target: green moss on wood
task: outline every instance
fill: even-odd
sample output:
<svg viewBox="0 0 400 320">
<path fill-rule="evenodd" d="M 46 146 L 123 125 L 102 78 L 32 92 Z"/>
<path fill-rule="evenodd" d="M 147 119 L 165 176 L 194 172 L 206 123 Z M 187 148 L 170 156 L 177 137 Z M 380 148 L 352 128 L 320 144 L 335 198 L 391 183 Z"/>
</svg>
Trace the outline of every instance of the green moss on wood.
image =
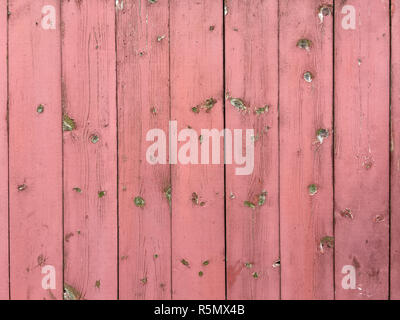
<svg viewBox="0 0 400 320">
<path fill-rule="evenodd" d="M 145 201 L 142 197 L 138 196 L 136 198 L 135 196 L 134 202 L 136 206 L 136 207 L 143 208 L 145 205 Z"/>
<path fill-rule="evenodd" d="M 74 119 L 70 118 L 67 114 L 64 114 L 63 117 L 63 131 L 72 131 L 76 129 L 76 125 Z"/>
</svg>

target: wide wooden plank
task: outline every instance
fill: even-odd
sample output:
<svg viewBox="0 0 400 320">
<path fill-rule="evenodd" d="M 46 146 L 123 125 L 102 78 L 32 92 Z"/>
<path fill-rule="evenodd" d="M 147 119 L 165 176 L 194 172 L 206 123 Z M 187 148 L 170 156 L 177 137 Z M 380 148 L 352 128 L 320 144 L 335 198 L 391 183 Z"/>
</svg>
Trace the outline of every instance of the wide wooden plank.
<svg viewBox="0 0 400 320">
<path fill-rule="evenodd" d="M 193 164 L 201 161 L 201 152 L 196 156 L 195 151 L 202 149 L 194 147 L 192 152 L 185 153 L 193 156 L 193 162 L 185 164 L 184 148 L 178 160 L 178 164 L 172 166 L 172 295 L 173 299 L 225 299 L 224 196 L 224 170 L 222 152 L 223 145 L 221 138 L 220 153 L 220 164 L 209 165 Z M 177 130 L 193 128 L 188 132 L 183 131 L 181 137 L 185 142 L 179 142 L 178 150 L 190 140 L 184 134 L 193 134 L 194 143 L 200 140 L 201 129 L 223 129 L 223 123 L 223 18 L 223 1 L 206 0 L 199 2 L 190 1 L 170 0 L 171 88 L 171 120 L 176 121 Z M 210 110 L 205 107 L 207 99 L 216 99 L 216 103 Z M 174 132 L 170 132 L 172 139 L 176 139 Z M 175 160 L 170 154 L 171 161 L 173 164 Z M 170 149 L 174 150 L 174 145 Z"/>
<path fill-rule="evenodd" d="M 332 132 L 332 106 L 333 88 L 332 84 L 333 24 L 331 1 L 324 2 L 325 6 L 321 9 L 321 0 L 287 0 L 280 2 L 280 148 L 280 173 L 281 273 L 282 299 L 332 299 L 334 294 L 333 285 L 333 251 L 331 243 L 333 232 Z"/>
<path fill-rule="evenodd" d="M 391 240 L 391 254 L 390 277 L 391 287 L 390 298 L 394 300 L 400 300 L 400 197 L 398 196 L 400 193 L 400 108 L 400 0 L 392 0 L 392 27 L 391 74 L 392 78 L 391 93 L 391 170 Z"/>
<path fill-rule="evenodd" d="M 9 283 L 8 252 L 8 147 L 7 98 L 7 45 L 7 2 L 3 0 L 0 4 L 0 300 L 4 300 L 9 298 Z"/>
<path fill-rule="evenodd" d="M 389 86 L 390 72 L 389 59 L 390 53 L 389 0 L 370 0 L 366 6 L 365 1 L 355 0 L 351 4 L 336 2 L 335 13 L 335 104 L 335 246 L 336 299 L 388 299 L 389 241 Z M 357 279 L 352 279 L 354 273 Z"/>
<path fill-rule="evenodd" d="M 117 233 L 117 157 L 115 43 L 115 2 L 111 0 L 97 1 L 71 1 L 63 0 L 62 5 L 63 32 L 62 43 L 63 74 L 62 72 L 64 122 L 71 118 L 75 122 L 65 128 L 64 137 L 64 239 L 65 281 L 66 299 L 116 299 L 118 294 L 117 265 L 118 246 Z"/>
<path fill-rule="evenodd" d="M 117 49 L 119 132 L 119 224 L 120 236 L 119 277 L 120 299 L 171 299 L 171 264 L 170 207 L 168 197 L 171 189 L 170 166 L 166 164 L 150 164 L 146 154 L 148 148 L 154 143 L 146 138 L 151 129 L 163 129 L 166 140 L 168 136 L 168 124 L 170 113 L 169 84 L 169 31 L 168 27 L 169 15 L 168 1 L 162 1 L 152 4 L 145 0 L 124 2 L 124 5 L 117 6 Z M 144 200 L 144 207 L 140 202 L 139 198 Z"/>
<path fill-rule="evenodd" d="M 254 167 L 245 175 L 236 175 L 237 164 L 227 165 L 226 183 L 227 211 L 227 299 L 280 299 L 279 236 L 279 200 L 278 99 L 278 1 L 231 0 L 226 2 L 228 10 L 225 20 L 225 39 L 226 51 L 225 58 L 227 99 L 226 104 L 226 129 L 242 129 L 244 137 L 246 129 L 254 129 Z M 232 98 L 241 98 L 246 105 L 247 111 L 239 111 L 231 103 Z M 265 202 L 258 205 L 259 196 L 267 191 Z M 244 206 L 244 201 L 250 201 L 256 205 L 255 209 Z M 225 147 L 232 149 L 232 144 Z M 241 150 L 244 155 L 247 150 Z"/>
<path fill-rule="evenodd" d="M 10 282 L 12 299 L 62 299 L 62 168 L 61 87 L 60 26 L 59 1 L 53 0 L 42 1 L 18 0 L 9 0 L 9 116 L 10 196 Z M 45 276 L 49 276 L 48 281 L 43 281 Z"/>
</svg>

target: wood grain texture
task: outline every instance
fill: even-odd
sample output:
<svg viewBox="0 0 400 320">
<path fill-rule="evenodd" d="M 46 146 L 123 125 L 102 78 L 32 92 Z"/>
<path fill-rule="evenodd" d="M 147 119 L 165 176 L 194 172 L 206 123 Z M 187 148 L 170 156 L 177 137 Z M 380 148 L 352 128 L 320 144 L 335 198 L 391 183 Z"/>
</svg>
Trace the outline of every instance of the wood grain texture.
<svg viewBox="0 0 400 320">
<path fill-rule="evenodd" d="M 320 6 L 329 3 L 316 0 L 302 1 L 298 0 L 292 1 L 280 1 L 280 160 L 280 178 L 281 268 L 282 299 L 332 299 L 334 294 L 333 285 L 333 248 L 319 247 L 323 238 L 333 236 L 332 131 L 332 106 L 333 88 L 332 84 L 333 18 L 329 10 L 322 23 L 318 15 Z M 306 39 L 312 41 L 309 50 L 297 47 L 299 39 Z M 321 129 L 328 130 L 329 136 L 322 143 L 318 140 L 317 131 Z M 304 81 L 304 72 L 310 72 L 313 76 L 312 82 Z M 314 184 L 318 192 L 311 196 L 309 188 Z"/>
<path fill-rule="evenodd" d="M 350 3 L 356 10 L 355 29 L 346 30 L 342 26 L 342 20 L 346 15 L 342 13 L 343 4 L 338 1 L 335 10 L 335 49 L 335 223 L 336 244 L 335 249 L 336 299 L 388 299 L 389 229 L 389 111 L 389 81 L 390 77 L 389 54 L 390 37 L 389 22 L 389 1 L 370 0 L 367 7 L 364 1 L 357 0 Z M 342 270 L 345 265 L 351 265 L 356 268 L 356 289 L 345 290 L 342 286 Z M 345 209 L 351 210 L 352 219 L 342 215 Z"/>
<path fill-rule="evenodd" d="M 0 0 L 0 300 L 13 299 L 163 300 L 174 299 L 339 299 L 400 299 L 400 153 L 398 149 L 400 121 L 400 0 L 205 0 L 199 1 L 159 0 L 154 3 L 146 0 Z M 220 164 L 211 164 L 216 142 L 204 136 L 200 129 L 222 129 L 243 129 L 242 144 L 248 129 L 252 129 L 255 149 L 254 168 L 249 175 L 239 176 L 236 170 L 244 165 L 222 163 L 233 149 L 227 136 L 219 138 Z M 182 163 L 188 137 L 177 143 L 178 160 L 171 153 L 181 129 L 191 129 L 198 146 L 195 164 Z M 161 153 L 148 154 L 153 142 L 148 134 L 163 132 L 166 143 L 166 163 L 150 164 Z M 43 266 L 55 267 L 56 288 L 50 290 L 43 287 Z M 210 164 L 201 164 L 207 140 L 210 153 Z M 244 112 L 232 105 L 231 98 L 241 99 L 246 107 Z M 349 268 L 355 268 L 355 287 L 348 280 Z M 209 111 L 204 104 L 209 98 L 217 101 Z M 62 123 L 68 116 L 71 127 L 63 132 Z M 265 191 L 265 203 L 258 202 Z"/>
<path fill-rule="evenodd" d="M 63 80 L 63 113 L 76 121 L 76 130 L 64 132 L 64 219 L 65 285 L 70 286 L 76 290 L 80 299 L 117 299 L 117 287 L 117 168 L 116 93 L 115 21 L 114 0 L 90 1 L 71 1 L 63 0 L 62 6 L 63 38 L 62 36 Z"/>
<path fill-rule="evenodd" d="M 41 1 L 17 0 L 9 0 L 9 7 L 9 102 L 10 144 L 9 148 L 10 162 L 10 270 L 11 299 L 62 299 L 62 152 L 61 115 L 61 75 L 59 2 L 54 0 Z M 54 266 L 56 273 L 56 290 L 46 290 L 42 289 L 42 268 L 46 265 Z M 44 29 L 42 25 L 49 27 L 48 9 L 42 11 L 44 5 L 51 5 L 55 11 L 55 29 Z M 40 104 L 44 107 L 44 113 L 38 113 L 37 109 Z"/>
<path fill-rule="evenodd" d="M 168 124 L 170 113 L 169 82 L 169 5 L 167 0 L 152 4 L 145 0 L 125 1 L 123 10 L 117 9 L 118 95 L 119 123 L 119 170 L 120 248 L 120 299 L 171 299 L 171 263 L 170 208 L 166 193 L 171 186 L 170 175 L 170 166 L 166 164 L 152 165 L 146 161 L 146 150 L 153 142 L 146 142 L 146 136 L 150 129 L 162 129 L 168 138 Z M 143 208 L 136 206 L 134 201 L 136 197 L 144 198 L 145 204 Z"/>
<path fill-rule="evenodd" d="M 3 0 L 0 4 L 0 300 L 5 300 L 9 298 L 9 280 L 8 235 L 8 147 L 7 98 L 8 100 L 7 83 L 8 80 L 7 75 L 7 2 Z"/>
<path fill-rule="evenodd" d="M 230 129 L 254 129 L 255 139 L 255 161 L 253 173 L 245 176 L 235 175 L 236 165 L 227 165 L 226 187 L 227 207 L 227 272 L 228 282 L 227 295 L 228 299 L 280 299 L 280 267 L 274 265 L 279 259 L 279 199 L 278 102 L 278 1 L 250 1 L 230 0 L 225 2 L 229 10 L 225 20 L 225 44 L 226 90 L 231 97 L 240 98 L 245 102 L 248 112 L 240 112 L 230 103 L 230 99 L 226 99 L 226 127 Z M 245 201 L 258 202 L 257 197 L 265 191 L 267 195 L 265 204 L 254 210 L 244 206 Z M 269 111 L 258 115 L 255 110 L 264 107 L 269 104 Z"/>
<path fill-rule="evenodd" d="M 400 197 L 398 196 L 400 193 L 400 118 L 400 34 L 400 1 L 396 0 L 392 0 L 392 44 L 391 57 L 392 59 L 391 70 L 392 81 L 391 90 L 391 176 L 391 253 L 390 277 L 391 287 L 390 298 L 394 300 L 400 300 Z"/>
<path fill-rule="evenodd" d="M 224 168 L 222 159 L 221 164 L 210 165 L 180 164 L 172 165 L 172 277 L 173 281 L 172 294 L 173 299 L 225 299 L 225 272 L 224 223 Z M 170 0 L 171 88 L 171 119 L 177 121 L 178 131 L 191 126 L 200 136 L 200 129 L 223 129 L 223 22 L 222 1 L 207 0 L 199 2 Z M 202 109 L 200 113 L 194 113 L 191 109 L 212 98 L 218 101 L 209 113 Z M 192 193 L 198 194 L 199 203 L 206 202 L 203 207 L 192 202 Z M 207 267 L 202 263 L 206 261 L 210 261 Z M 199 276 L 199 271 L 203 271 L 203 276 Z M 221 155 L 223 145 L 221 142 Z M 214 26 L 212 31 L 209 26 Z M 179 143 L 180 148 L 184 143 Z"/>
</svg>

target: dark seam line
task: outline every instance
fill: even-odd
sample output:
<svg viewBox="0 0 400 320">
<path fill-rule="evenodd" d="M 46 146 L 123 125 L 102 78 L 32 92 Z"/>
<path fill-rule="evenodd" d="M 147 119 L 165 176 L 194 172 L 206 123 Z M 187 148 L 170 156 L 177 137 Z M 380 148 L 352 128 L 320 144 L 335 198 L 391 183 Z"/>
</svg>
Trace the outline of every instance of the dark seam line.
<svg viewBox="0 0 400 320">
<path fill-rule="evenodd" d="M 225 300 L 228 300 L 228 287 L 227 256 L 227 198 L 226 200 L 227 194 L 227 181 L 225 157 L 226 143 L 226 137 L 224 133 L 224 239 L 225 271 Z M 225 9 L 225 0 L 222 0 L 222 33 L 223 55 L 223 96 L 225 96 L 226 88 L 226 64 L 225 66 L 226 60 L 226 32 Z M 226 129 L 226 102 L 223 97 L 223 128 Z"/>
<path fill-rule="evenodd" d="M 333 132 L 332 137 L 332 150 L 331 148 L 332 156 L 332 197 L 333 205 L 332 220 L 333 234 L 334 240 L 336 235 L 335 220 L 336 199 L 335 194 L 335 145 L 336 141 L 335 136 L 336 136 L 335 123 L 335 93 L 336 89 L 335 84 L 335 52 L 336 48 L 335 43 L 335 35 L 336 27 L 335 21 L 336 16 L 335 12 L 336 6 L 335 0 L 333 0 L 333 14 L 332 12 L 333 20 L 333 25 L 332 30 L 333 38 L 332 43 L 333 41 L 332 50 L 332 128 Z M 333 259 L 332 267 L 333 271 L 333 299 L 336 300 L 336 246 L 334 247 L 332 260 Z"/>
<path fill-rule="evenodd" d="M 61 153 L 62 157 L 61 161 L 62 165 L 62 184 L 61 188 L 62 196 L 62 238 L 61 236 L 62 242 L 62 271 L 63 269 L 62 276 L 62 301 L 64 298 L 64 294 L 65 272 L 65 250 L 64 243 L 65 221 L 65 203 L 64 190 L 65 192 L 64 183 L 65 179 L 64 162 L 64 138 L 63 125 L 64 99 L 63 99 L 65 92 L 64 93 L 63 76 L 63 33 L 61 29 L 63 24 L 62 17 L 63 19 L 62 12 L 62 5 L 63 1 L 60 1 L 59 9 L 60 11 L 60 68 L 61 78 L 60 76 L 61 92 L 61 117 L 60 121 L 61 127 L 60 126 L 61 134 Z"/>
<path fill-rule="evenodd" d="M 281 168 L 280 157 L 281 153 L 280 146 L 280 1 L 278 0 L 277 18 L 278 20 L 278 49 L 277 47 L 278 55 L 278 104 L 277 108 L 278 112 L 278 120 L 277 118 L 278 124 L 278 222 L 279 254 L 279 258 L 281 262 L 281 205 L 280 199 L 281 193 L 280 194 L 281 189 L 280 178 Z M 282 266 L 279 271 L 279 300 L 282 300 Z"/>
<path fill-rule="evenodd" d="M 7 180 L 8 178 L 8 188 L 7 192 L 8 200 L 8 279 L 9 291 L 8 289 L 9 296 L 9 300 L 11 300 L 11 261 L 10 246 L 11 248 L 10 239 L 11 241 L 10 232 L 11 231 L 10 224 L 10 152 L 9 148 L 10 144 L 10 136 L 9 109 L 10 111 L 9 104 L 9 1 L 7 0 L 7 13 L 6 11 L 7 19 L 7 32 L 6 30 L 7 36 L 6 52 L 7 68 L 7 104 L 6 108 L 7 108 L 6 112 L 7 120 L 7 155 L 8 175 Z"/>
<path fill-rule="evenodd" d="M 171 9 L 170 11 L 171 4 L 168 0 L 168 55 L 169 71 L 168 69 L 169 77 L 169 116 L 170 122 L 172 119 L 172 110 L 171 79 Z M 173 198 L 171 195 L 170 215 L 170 299 L 173 300 L 173 251 L 172 234 L 172 230 L 173 202 Z M 171 158 L 170 158 L 169 169 L 170 180 L 171 190 L 171 194 L 173 196 L 172 175 L 172 171 Z M 169 158 L 172 155 L 170 151 Z M 170 150 L 171 146 L 169 145 Z"/>
<path fill-rule="evenodd" d="M 119 214 L 119 161 L 119 117 L 118 107 L 119 105 L 118 94 L 118 38 L 117 40 L 118 33 L 118 15 L 117 10 L 115 10 L 114 19 L 114 34 L 115 40 L 114 38 L 115 52 L 115 73 L 116 77 L 115 86 L 116 115 L 116 141 L 117 161 L 116 165 L 117 173 L 116 183 L 117 213 L 117 272 L 117 300 L 121 299 L 120 298 L 120 289 L 119 285 L 120 277 L 120 262 L 119 264 L 120 258 L 120 236 L 119 229 L 120 225 Z"/>
<path fill-rule="evenodd" d="M 392 206 L 391 208 L 392 191 L 391 187 L 392 181 L 392 154 L 391 150 L 392 142 L 392 97 L 392 0 L 389 0 L 389 42 L 390 40 L 389 47 L 389 201 L 388 205 L 389 213 L 389 245 L 388 268 L 388 300 L 391 300 L 391 254 L 392 250 L 391 246 L 392 232 Z"/>
</svg>

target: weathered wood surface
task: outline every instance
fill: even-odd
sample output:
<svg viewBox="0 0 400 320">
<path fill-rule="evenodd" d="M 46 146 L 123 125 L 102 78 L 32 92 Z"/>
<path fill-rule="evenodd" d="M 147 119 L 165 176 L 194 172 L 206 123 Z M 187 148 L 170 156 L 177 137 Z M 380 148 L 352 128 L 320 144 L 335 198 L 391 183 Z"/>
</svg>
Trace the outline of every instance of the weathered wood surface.
<svg viewBox="0 0 400 320">
<path fill-rule="evenodd" d="M 125 2 L 123 8 L 117 8 L 117 49 L 119 132 L 119 246 L 119 286 L 121 299 L 171 299 L 171 259 L 170 206 L 167 196 L 171 186 L 169 165 L 151 165 L 146 160 L 146 152 L 149 144 L 146 140 L 147 131 L 156 128 L 161 129 L 168 134 L 168 123 L 170 115 L 169 74 L 169 9 L 167 1 L 151 4 L 146 0 Z M 144 198 L 145 204 L 143 208 L 136 206 L 134 199 L 138 197 Z"/>
<path fill-rule="evenodd" d="M 76 128 L 64 132 L 64 155 L 63 159 L 64 169 L 64 280 L 66 290 L 76 290 L 80 299 L 116 299 L 118 295 L 117 282 L 118 271 L 117 262 L 117 159 L 116 110 L 115 35 L 115 26 L 114 1 L 72 1 L 62 0 L 62 51 L 63 67 L 62 72 L 63 114 L 74 120 Z"/>
<path fill-rule="evenodd" d="M 225 299 L 225 256 L 224 233 L 224 164 L 199 165 L 178 163 L 172 167 L 172 299 Z M 188 1 L 170 0 L 170 50 L 171 68 L 170 72 L 171 94 L 171 120 L 176 120 L 178 131 L 190 127 L 194 129 L 199 136 L 200 129 L 222 129 L 224 125 L 223 103 L 224 99 L 223 72 L 223 10 L 222 1 L 207 0 L 196 2 Z M 191 109 L 212 98 L 218 101 L 209 113 L 203 110 L 197 114 Z M 198 203 L 192 199 L 195 193 L 199 198 Z M 209 261 L 209 265 L 204 265 L 204 261 Z M 189 140 L 183 136 L 184 141 Z M 198 273 L 203 272 L 203 277 Z"/>
<path fill-rule="evenodd" d="M 371 0 L 365 6 L 365 1 L 358 0 L 351 3 L 355 11 L 355 19 L 354 28 L 347 29 L 348 23 L 344 19 L 351 9 L 336 1 L 335 14 L 335 148 L 335 247 L 336 299 L 387 299 L 389 294 L 388 290 L 389 252 L 389 145 L 390 46 L 389 1 Z M 356 289 L 343 290 L 343 269 L 346 265 L 356 268 Z"/>
<path fill-rule="evenodd" d="M 9 276 L 8 263 L 9 265 L 8 250 L 8 142 L 7 103 L 7 22 L 7 2 L 3 0 L 0 4 L 0 300 L 4 300 L 9 298 Z"/>
<path fill-rule="evenodd" d="M 333 250 L 325 240 L 333 236 L 333 192 L 332 169 L 332 122 L 333 88 L 332 84 L 333 20 L 331 4 L 325 3 L 325 9 L 321 8 L 320 0 L 308 1 L 280 1 L 280 45 L 279 49 L 280 55 L 279 73 L 280 81 L 279 97 L 280 109 L 280 184 L 281 283 L 282 299 L 332 299 L 334 294 L 333 283 Z M 326 15 L 321 20 L 319 14 L 320 10 L 326 10 Z M 309 71 L 311 79 L 305 76 Z"/>
<path fill-rule="evenodd" d="M 153 3 L 147 0 L 9 0 L 0 2 L 0 299 L 256 299 L 400 299 L 399 151 L 400 97 L 399 0 L 338 1 L 304 0 L 205 0 L 197 1 L 159 0 Z M 221 140 L 219 164 L 201 164 L 202 148 L 208 144 L 200 129 L 225 129 L 255 129 L 251 139 L 255 147 L 254 170 L 248 175 L 236 175 L 237 163 L 223 165 L 225 155 Z M 184 164 L 172 156 L 175 121 L 179 130 L 193 128 L 199 142 L 198 164 Z M 147 148 L 156 141 L 147 136 L 151 129 L 163 129 L 167 144 L 165 164 L 153 164 Z M 241 99 L 247 109 L 241 111 L 231 105 L 232 98 Z M 203 104 L 213 97 L 217 101 L 209 111 Z M 55 283 L 46 278 L 53 269 Z M 182 147 L 188 138 L 183 136 L 177 147 Z M 63 120 L 69 122 L 63 132 Z"/>
<path fill-rule="evenodd" d="M 10 285 L 11 299 L 62 299 L 63 262 L 62 222 L 62 151 L 61 98 L 61 66 L 59 2 L 54 0 L 42 1 L 18 0 L 10 0 L 8 25 L 9 33 L 9 141 L 10 231 Z M 45 290 L 42 285 L 42 268 L 48 265 L 55 268 L 56 286 L 54 290 Z M 56 19 L 51 19 L 55 15 Z"/>
<path fill-rule="evenodd" d="M 237 165 L 227 165 L 226 185 L 227 205 L 227 289 L 228 299 L 280 299 L 279 238 L 279 205 L 278 98 L 278 1 L 249 1 L 231 0 L 226 2 L 228 13 L 225 19 L 225 46 L 226 90 L 231 97 L 243 99 L 248 110 L 239 112 L 230 102 L 231 98 L 226 99 L 226 129 L 243 129 L 243 136 L 246 129 L 254 129 L 255 151 L 254 169 L 251 175 L 241 176 L 235 174 Z M 267 191 L 265 203 L 254 209 L 244 206 L 244 201 L 258 202 L 260 194 Z"/>
<path fill-rule="evenodd" d="M 391 219 L 390 223 L 391 227 L 391 255 L 390 272 L 391 287 L 390 298 L 396 300 L 400 300 L 400 196 L 399 198 L 400 190 L 400 1 L 396 0 L 392 0 L 391 16 L 392 18 L 392 30 L 391 71 L 392 80 L 391 91 L 391 140 L 390 144 L 391 158 Z"/>
</svg>

